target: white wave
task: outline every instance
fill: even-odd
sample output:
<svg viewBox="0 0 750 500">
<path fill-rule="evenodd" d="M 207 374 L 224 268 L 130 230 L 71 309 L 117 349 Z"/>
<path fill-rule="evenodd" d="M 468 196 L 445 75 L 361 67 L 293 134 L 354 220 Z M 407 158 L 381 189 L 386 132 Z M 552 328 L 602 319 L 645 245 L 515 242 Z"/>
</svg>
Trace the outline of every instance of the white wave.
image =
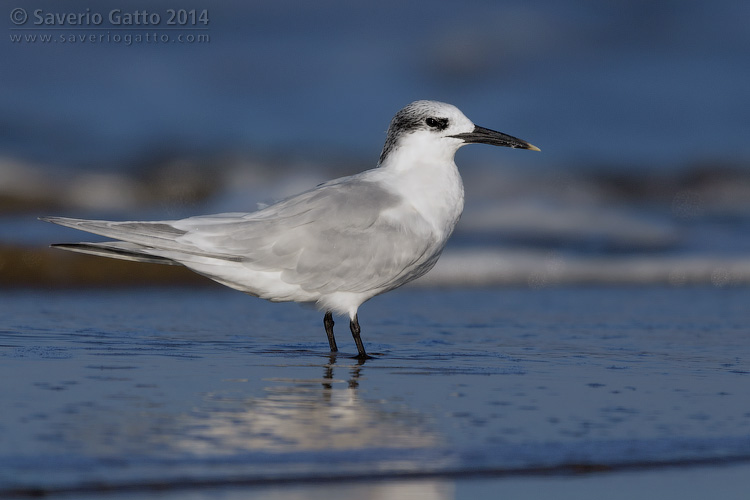
<svg viewBox="0 0 750 500">
<path fill-rule="evenodd" d="M 717 286 L 750 285 L 750 257 L 641 255 L 637 256 L 568 256 L 555 251 L 508 251 L 488 249 L 447 250 L 432 271 L 415 282 L 415 286 L 466 286 L 517 285 L 536 287 L 589 284 L 650 284 L 661 284 L 675 286 L 702 284 Z"/>
</svg>

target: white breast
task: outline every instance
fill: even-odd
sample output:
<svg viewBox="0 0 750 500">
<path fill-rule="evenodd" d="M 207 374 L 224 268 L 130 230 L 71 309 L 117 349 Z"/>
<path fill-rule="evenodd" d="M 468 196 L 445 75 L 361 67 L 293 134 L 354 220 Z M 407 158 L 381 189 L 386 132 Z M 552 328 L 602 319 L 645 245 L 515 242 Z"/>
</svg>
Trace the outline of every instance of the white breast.
<svg viewBox="0 0 750 500">
<path fill-rule="evenodd" d="M 406 204 L 410 204 L 430 225 L 440 241 L 445 242 L 451 234 L 462 213 L 464 201 L 464 193 L 462 180 L 453 159 L 456 147 L 439 148 L 434 141 L 420 134 L 413 134 L 396 150 L 391 153 L 385 163 L 371 172 L 392 190 L 400 195 Z"/>
</svg>

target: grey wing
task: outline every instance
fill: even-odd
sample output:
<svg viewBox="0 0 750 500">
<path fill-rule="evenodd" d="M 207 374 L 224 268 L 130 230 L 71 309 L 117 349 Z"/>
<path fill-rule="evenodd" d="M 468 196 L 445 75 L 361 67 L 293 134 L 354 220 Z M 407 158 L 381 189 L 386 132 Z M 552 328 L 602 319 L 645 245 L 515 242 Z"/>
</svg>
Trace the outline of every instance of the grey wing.
<svg viewBox="0 0 750 500">
<path fill-rule="evenodd" d="M 355 176 L 331 182 L 253 213 L 237 213 L 195 217 L 175 221 L 133 222 L 96 221 L 64 218 L 42 218 L 47 221 L 101 235 L 121 241 L 98 244 L 62 245 L 66 249 L 149 262 L 173 261 L 187 265 L 209 259 L 247 267 L 252 270 L 280 272 L 282 281 L 299 285 L 302 289 L 324 293 L 336 291 L 362 292 L 380 288 L 392 288 L 417 277 L 431 268 L 440 250 L 430 227 L 416 211 L 404 205 L 404 201 L 376 183 Z M 388 214 L 398 207 L 399 217 L 395 218 Z"/>
<path fill-rule="evenodd" d="M 282 281 L 300 285 L 304 290 L 326 293 L 334 291 L 361 292 L 397 286 L 426 272 L 434 263 L 433 255 L 437 240 L 429 226 L 414 209 L 399 210 L 398 221 L 388 213 L 397 207 L 403 208 L 403 200 L 375 183 L 354 178 L 348 178 L 344 181 L 333 181 L 254 213 L 243 216 L 242 220 L 218 225 L 213 217 L 198 217 L 176 222 L 176 228 L 188 230 L 180 239 L 204 250 L 214 252 L 218 249 L 241 258 L 244 266 L 261 271 L 281 271 Z"/>
</svg>

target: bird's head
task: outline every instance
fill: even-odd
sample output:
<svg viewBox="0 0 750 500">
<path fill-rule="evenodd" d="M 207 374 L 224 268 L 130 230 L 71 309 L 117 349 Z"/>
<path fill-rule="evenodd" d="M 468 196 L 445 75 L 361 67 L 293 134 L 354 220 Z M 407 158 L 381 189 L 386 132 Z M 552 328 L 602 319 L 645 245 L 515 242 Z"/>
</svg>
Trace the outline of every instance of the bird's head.
<svg viewBox="0 0 750 500">
<path fill-rule="evenodd" d="M 379 164 L 384 165 L 391 154 L 399 150 L 408 149 L 410 153 L 423 157 L 432 157 L 451 161 L 456 151 L 465 144 L 478 143 L 539 151 L 539 149 L 527 142 L 505 134 L 474 125 L 459 109 L 452 105 L 435 101 L 422 100 L 413 102 L 402 109 L 395 115 L 389 127 L 385 144 L 380 156 Z"/>
</svg>

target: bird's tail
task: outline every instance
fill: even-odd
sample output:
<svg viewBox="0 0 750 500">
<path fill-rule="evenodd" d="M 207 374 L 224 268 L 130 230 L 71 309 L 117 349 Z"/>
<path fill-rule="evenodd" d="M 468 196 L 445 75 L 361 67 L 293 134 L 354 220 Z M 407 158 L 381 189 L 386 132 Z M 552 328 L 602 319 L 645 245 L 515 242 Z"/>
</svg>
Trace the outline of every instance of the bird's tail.
<svg viewBox="0 0 750 500">
<path fill-rule="evenodd" d="M 54 244 L 52 247 L 80 253 L 132 261 L 139 262 L 173 265 L 183 265 L 178 262 L 168 258 L 150 254 L 149 249 L 136 244 L 125 242 L 114 242 L 92 243 L 81 242 L 83 243 L 61 244 Z"/>
</svg>

